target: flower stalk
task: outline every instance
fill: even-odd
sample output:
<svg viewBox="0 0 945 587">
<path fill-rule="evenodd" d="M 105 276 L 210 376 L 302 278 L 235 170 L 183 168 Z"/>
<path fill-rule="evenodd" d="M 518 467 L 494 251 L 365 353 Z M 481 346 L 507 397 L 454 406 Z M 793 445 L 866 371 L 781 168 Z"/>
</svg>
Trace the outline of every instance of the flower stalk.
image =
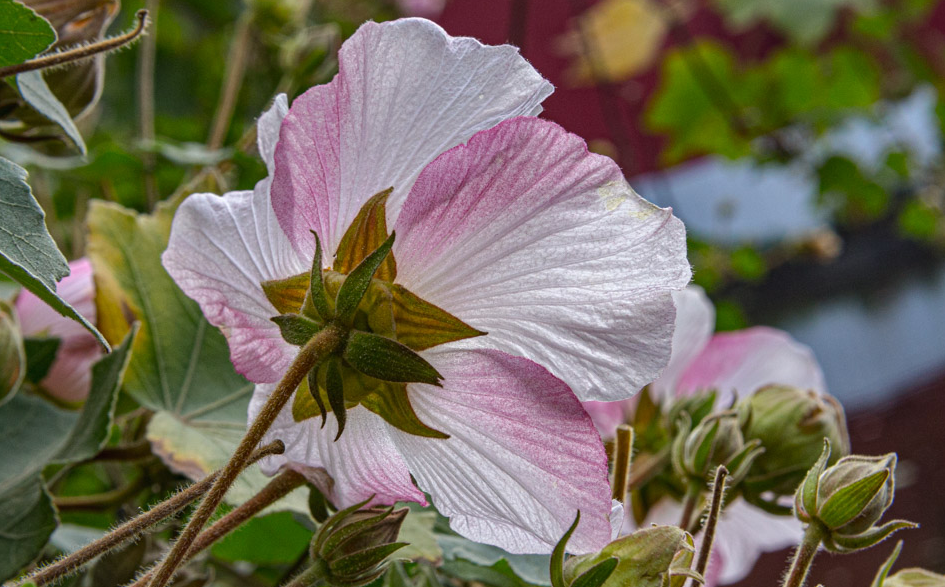
<svg viewBox="0 0 945 587">
<path fill-rule="evenodd" d="M 152 526 L 176 514 L 210 489 L 220 472 L 217 471 L 177 493 L 170 498 L 156 505 L 144 513 L 122 524 L 104 536 L 67 556 L 24 577 L 17 585 L 33 584 L 39 587 L 56 582 L 76 572 L 93 559 L 114 549 L 129 540 L 133 540 Z M 245 466 L 249 466 L 265 456 L 284 452 L 284 444 L 280 441 L 276 441 L 255 451 Z"/>
<path fill-rule="evenodd" d="M 711 500 L 708 507 L 708 513 L 704 530 L 703 539 L 698 554 L 695 571 L 704 577 L 715 538 L 716 527 L 723 507 L 727 479 L 730 472 L 721 465 L 717 468 L 713 484 Z"/>
<path fill-rule="evenodd" d="M 190 547 L 197 538 L 200 531 L 212 515 L 256 447 L 300 384 L 312 369 L 333 353 L 341 349 L 346 339 L 346 331 L 336 324 L 329 324 L 304 346 L 255 419 L 227 464 L 222 470 L 174 545 L 157 568 L 149 587 L 164 587 L 171 579 L 176 570 L 186 559 Z"/>
<path fill-rule="evenodd" d="M 802 541 L 796 549 L 791 566 L 783 582 L 783 587 L 800 587 L 804 585 L 815 557 L 826 531 L 819 522 L 813 519 L 806 529 Z"/>
<path fill-rule="evenodd" d="M 231 532 L 270 505 L 305 483 L 305 478 L 300 474 L 294 471 L 288 470 L 275 477 L 259 492 L 240 506 L 231 511 L 198 535 L 196 539 L 190 546 L 184 557 L 182 562 L 186 562 Z M 140 577 L 131 587 L 144 587 L 153 576 L 153 570 Z"/>
</svg>

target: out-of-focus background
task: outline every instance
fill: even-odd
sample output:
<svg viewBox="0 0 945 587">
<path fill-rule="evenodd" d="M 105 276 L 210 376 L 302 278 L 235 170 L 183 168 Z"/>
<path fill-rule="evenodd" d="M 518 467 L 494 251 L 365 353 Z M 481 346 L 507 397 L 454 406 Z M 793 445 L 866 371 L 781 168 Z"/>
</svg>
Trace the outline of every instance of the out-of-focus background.
<svg viewBox="0 0 945 587">
<path fill-rule="evenodd" d="M 847 407 L 856 453 L 899 452 L 897 500 L 890 515 L 920 522 L 923 528 L 909 533 L 897 567 L 918 566 L 945 573 L 945 423 L 945 168 L 942 151 L 945 122 L 945 3 L 926 0 L 397 0 L 150 0 L 118 4 L 117 0 L 44 0 L 31 3 L 57 9 L 60 38 L 81 41 L 131 27 L 135 9 L 147 6 L 156 18 L 149 36 L 134 49 L 109 57 L 103 74 L 96 66 L 58 73 L 46 79 L 77 119 L 90 151 L 85 161 L 44 138 L 51 131 L 31 125 L 29 131 L 2 146 L 3 154 L 29 166 L 34 190 L 47 212 L 51 233 L 71 258 L 83 255 L 85 237 L 81 222 L 90 199 L 107 199 L 141 211 L 169 195 L 202 166 L 221 161 L 216 177 L 197 176 L 204 186 L 249 189 L 266 172 L 252 151 L 252 123 L 276 92 L 296 93 L 332 78 L 338 45 L 363 22 L 413 14 L 434 18 L 452 35 L 471 35 L 491 44 L 510 42 L 558 89 L 546 102 L 543 116 L 586 138 L 593 150 L 613 157 L 641 195 L 674 211 L 688 226 L 694 278 L 716 302 L 720 331 L 762 323 L 782 328 L 813 349 L 824 368 L 829 388 Z M 838 587 L 866 585 L 894 545 L 887 543 L 858 555 L 818 559 L 810 583 Z M 788 554 L 767 554 L 743 585 L 776 584 Z M 15 96 L 0 91 L 0 109 L 7 122 L 19 116 Z"/>
</svg>

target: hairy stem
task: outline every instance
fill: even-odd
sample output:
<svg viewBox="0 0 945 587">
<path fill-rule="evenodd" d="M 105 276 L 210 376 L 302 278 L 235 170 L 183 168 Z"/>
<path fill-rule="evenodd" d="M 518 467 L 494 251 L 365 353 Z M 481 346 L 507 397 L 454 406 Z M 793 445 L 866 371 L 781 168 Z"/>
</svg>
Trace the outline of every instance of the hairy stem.
<svg viewBox="0 0 945 587">
<path fill-rule="evenodd" d="M 323 584 L 321 570 L 317 565 L 313 565 L 297 576 L 290 582 L 283 587 L 308 587 Z"/>
<path fill-rule="evenodd" d="M 803 587 L 814 559 L 825 533 L 824 529 L 818 521 L 812 520 L 806 529 L 802 541 L 797 547 L 789 570 L 784 579 L 783 587 Z"/>
<path fill-rule="evenodd" d="M 203 527 L 212 515 L 256 446 L 263 437 L 309 371 L 342 346 L 348 333 L 336 324 L 329 324 L 304 346 L 264 405 L 229 461 L 224 467 L 176 542 L 158 567 L 149 587 L 164 587 L 184 560 L 189 549 Z"/>
<path fill-rule="evenodd" d="M 706 521 L 703 538 L 697 558 L 695 569 L 699 574 L 704 576 L 709 560 L 715 537 L 716 528 L 723 504 L 726 480 L 729 473 L 725 467 L 720 465 L 717 469 L 713 485 L 713 490 L 708 509 L 708 515 Z"/>
<path fill-rule="evenodd" d="M 133 30 L 118 36 L 87 45 L 83 45 L 72 49 L 54 53 L 26 61 L 21 63 L 0 68 L 0 79 L 10 76 L 31 71 L 70 64 L 91 58 L 98 54 L 118 49 L 138 39 L 143 33 L 148 21 L 148 10 L 140 10 L 136 13 L 137 23 Z"/>
<path fill-rule="evenodd" d="M 197 498 L 209 490 L 219 474 L 219 470 L 191 485 L 136 517 L 125 522 L 101 538 L 23 578 L 17 585 L 32 583 L 39 587 L 56 582 L 77 571 L 84 565 L 98 556 L 105 553 L 138 536 L 157 523 L 176 514 Z M 279 454 L 285 449 L 282 441 L 276 441 L 255 451 L 247 463 L 247 466 L 268 455 Z"/>
<path fill-rule="evenodd" d="M 198 535 L 184 556 L 184 562 L 192 558 L 231 532 L 270 505 L 305 483 L 305 478 L 300 474 L 294 471 L 285 471 L 273 479 L 257 494 L 240 506 L 231 511 Z M 139 578 L 131 587 L 144 587 L 153 576 L 153 570 Z"/>
</svg>

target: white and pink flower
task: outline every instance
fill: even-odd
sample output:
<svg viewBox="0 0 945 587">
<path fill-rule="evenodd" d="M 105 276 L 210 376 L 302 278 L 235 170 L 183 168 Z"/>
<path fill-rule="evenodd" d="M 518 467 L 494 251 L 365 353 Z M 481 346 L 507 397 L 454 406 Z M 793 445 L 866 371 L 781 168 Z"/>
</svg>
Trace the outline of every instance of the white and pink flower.
<svg viewBox="0 0 945 587">
<path fill-rule="evenodd" d="M 18 295 L 15 306 L 23 337 L 48 337 L 60 339 L 55 359 L 40 384 L 45 391 L 58 400 L 69 403 L 81 401 L 87 397 L 91 386 L 91 367 L 102 355 L 103 351 L 97 340 L 79 323 L 61 315 L 29 291 L 24 290 Z M 95 290 L 91 264 L 86 258 L 69 262 L 71 273 L 59 282 L 57 288 L 58 295 L 72 306 L 92 323 L 96 320 Z"/>
<path fill-rule="evenodd" d="M 652 383 L 649 388 L 655 402 L 711 390 L 717 390 L 716 407 L 730 406 L 736 397 L 743 397 L 769 384 L 779 384 L 826 393 L 826 385 L 819 365 L 810 349 L 794 340 L 786 332 L 766 327 L 755 327 L 737 331 L 714 334 L 715 314 L 714 308 L 702 289 L 694 285 L 673 294 L 677 309 L 672 356 L 661 377 Z M 708 587 L 736 582 L 748 575 L 760 554 L 797 545 L 803 534 L 801 523 L 791 517 L 775 516 L 739 500 L 726 508 L 718 524 L 712 558 L 706 575 Z M 592 402 L 585 404 L 604 438 L 612 437 L 617 425 L 625 421 L 635 402 L 632 398 L 625 402 Z M 649 513 L 646 523 L 677 524 L 681 513 L 680 504 L 663 499 Z M 632 521 L 628 519 L 623 528 L 625 532 L 632 529 Z"/>
<path fill-rule="evenodd" d="M 422 422 L 449 435 L 449 439 L 431 439 L 405 433 L 360 405 L 348 409 L 345 431 L 336 442 L 336 420 L 296 422 L 288 406 L 267 435 L 285 441 L 286 453 L 263 462 L 265 471 L 327 469 L 334 481 L 328 492 L 335 505 L 346 506 L 375 494 L 375 502 L 424 501 L 426 491 L 460 534 L 516 552 L 549 552 L 581 509 L 582 521 L 569 546 L 577 553 L 600 548 L 611 539 L 611 504 L 603 445 L 580 401 L 624 399 L 656 377 L 669 360 L 674 314 L 671 292 L 685 286 L 690 276 L 683 225 L 669 211 L 645 202 L 627 185 L 614 161 L 588 152 L 583 140 L 536 116 L 553 88 L 510 46 L 490 47 L 468 38 L 452 38 L 429 20 L 406 19 L 382 24 L 366 23 L 341 47 L 337 78 L 298 97 L 289 109 L 284 95 L 259 119 L 259 148 L 271 174 L 252 191 L 193 195 L 178 210 L 163 263 L 171 275 L 227 337 L 235 367 L 258 386 L 249 410 L 254 417 L 296 354 L 270 319 L 279 313 L 261 289 L 261 282 L 285 279 L 310 270 L 315 252 L 313 229 L 323 245 L 322 267 L 329 267 L 342 236 L 369 198 L 393 185 L 385 213 L 393 232 L 398 284 L 487 335 L 435 346 L 419 353 L 443 376 L 443 387 L 408 383 L 409 402 Z"/>
</svg>

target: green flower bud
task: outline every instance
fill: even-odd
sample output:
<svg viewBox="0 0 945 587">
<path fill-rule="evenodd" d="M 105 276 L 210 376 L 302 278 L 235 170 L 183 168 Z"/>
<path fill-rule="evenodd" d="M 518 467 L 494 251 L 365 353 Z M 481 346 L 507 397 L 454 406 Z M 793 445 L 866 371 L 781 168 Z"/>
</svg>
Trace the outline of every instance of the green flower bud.
<svg viewBox="0 0 945 587">
<path fill-rule="evenodd" d="M 830 453 L 830 444 L 827 440 L 821 457 L 809 472 L 795 494 L 795 516 L 802 521 L 818 526 L 823 534 L 822 541 L 826 549 L 838 552 L 845 552 L 863 549 L 878 543 L 899 529 L 916 526 L 904 521 L 894 521 L 878 526 L 880 520 L 893 501 L 894 493 L 894 475 L 897 458 L 894 452 L 877 458 L 856 455 L 843 457 L 831 467 L 826 467 Z"/>
<path fill-rule="evenodd" d="M 319 577 L 329 585 L 341 587 L 355 587 L 369 583 L 386 571 L 389 555 L 407 544 L 396 541 L 402 523 L 409 510 L 405 508 L 395 511 L 392 507 L 386 508 L 375 507 L 359 509 L 368 502 L 361 502 L 330 517 L 320 528 L 311 545 L 311 553 Z"/>
<path fill-rule="evenodd" d="M 828 438 L 833 448 L 832 462 L 849 453 L 850 444 L 844 412 L 839 402 L 831 396 L 813 391 L 784 386 L 767 386 L 737 403 L 737 409 L 744 419 L 743 432 L 746 440 L 759 439 L 766 452 L 754 461 L 745 481 L 746 492 L 754 494 L 770 491 L 777 495 L 792 495 L 805 476 L 807 470 L 816 462 L 822 451 L 824 438 Z"/>
<path fill-rule="evenodd" d="M 616 561 L 611 573 L 600 585 L 604 587 L 659 587 L 665 584 L 678 585 L 694 573 L 689 569 L 694 551 L 692 536 L 676 526 L 656 526 L 639 530 L 610 543 L 597 553 L 571 557 L 564 565 L 564 584 L 570 587 L 583 587 L 593 571 L 611 560 Z M 666 576 L 670 580 L 664 583 Z"/>
<path fill-rule="evenodd" d="M 740 427 L 738 411 L 730 410 L 707 416 L 690 431 L 687 414 L 680 418 L 679 432 L 673 443 L 672 452 L 673 467 L 678 474 L 689 479 L 702 483 L 722 464 L 731 472 L 731 484 L 734 485 L 744 478 L 752 463 L 763 451 L 757 439 L 746 443 Z"/>
<path fill-rule="evenodd" d="M 22 383 L 26 372 L 26 363 L 23 339 L 12 308 L 4 302 L 0 300 L 0 403 L 13 396 Z"/>
</svg>

